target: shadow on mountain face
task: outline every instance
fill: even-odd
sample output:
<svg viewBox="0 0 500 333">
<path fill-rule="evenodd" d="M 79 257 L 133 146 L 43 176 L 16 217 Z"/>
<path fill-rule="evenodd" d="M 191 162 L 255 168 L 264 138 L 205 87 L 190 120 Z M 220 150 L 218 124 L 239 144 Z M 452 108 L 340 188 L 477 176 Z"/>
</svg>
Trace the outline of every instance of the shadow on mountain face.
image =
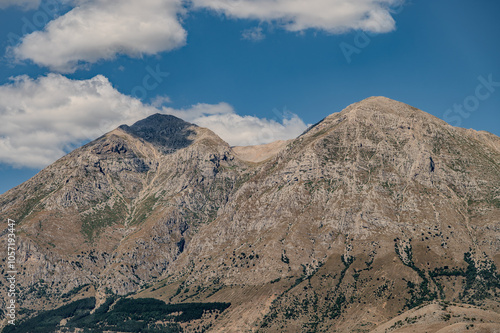
<svg viewBox="0 0 500 333">
<path fill-rule="evenodd" d="M 169 154 L 174 152 L 177 150 L 188 147 L 193 141 L 188 136 L 196 134 L 194 131 L 188 128 L 196 125 L 191 124 L 171 115 L 156 114 L 137 122 L 131 126 L 125 125 L 121 125 L 119 128 L 132 135 L 155 145 L 164 153 Z"/>
</svg>

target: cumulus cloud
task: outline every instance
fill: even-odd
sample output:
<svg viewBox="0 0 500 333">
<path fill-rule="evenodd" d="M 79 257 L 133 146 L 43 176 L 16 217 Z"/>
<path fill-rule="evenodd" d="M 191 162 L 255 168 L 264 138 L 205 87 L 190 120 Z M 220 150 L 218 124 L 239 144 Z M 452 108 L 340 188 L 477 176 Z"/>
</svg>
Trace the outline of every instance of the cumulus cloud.
<svg viewBox="0 0 500 333">
<path fill-rule="evenodd" d="M 58 74 L 51 74 L 35 79 L 24 76 L 12 78 L 10 82 L 0 87 L 0 162 L 16 166 L 33 167 L 38 168 L 46 166 L 84 142 L 98 137 L 122 124 L 131 124 L 154 113 L 172 114 L 188 121 L 211 129 L 231 145 L 246 145 L 266 143 L 276 140 L 293 138 L 305 130 L 306 126 L 296 115 L 290 114 L 283 119 L 271 120 L 250 116 L 239 116 L 230 104 L 225 103 L 213 104 L 199 104 L 180 110 L 164 106 L 160 109 L 118 92 L 104 76 L 100 75 L 87 80 L 72 80 Z"/>
<path fill-rule="evenodd" d="M 43 31 L 37 31 L 23 37 L 20 43 L 11 50 L 17 60 L 30 60 L 39 65 L 48 67 L 54 71 L 65 72 L 72 72 L 86 64 L 94 63 L 102 59 L 107 60 L 112 59 L 118 54 L 125 54 L 132 57 L 139 57 L 143 55 L 151 55 L 181 47 L 185 44 L 187 34 L 179 21 L 179 17 L 185 10 L 181 0 L 145 0 L 141 1 L 129 0 L 112 1 L 106 0 L 80 0 L 74 2 L 75 7 L 67 13 L 48 23 Z"/>
<path fill-rule="evenodd" d="M 16 6 L 20 7 L 24 9 L 33 9 L 37 8 L 40 4 L 40 0 L 0 0 L 0 9 L 4 9 L 11 6 Z"/>
<path fill-rule="evenodd" d="M 54 161 L 83 141 L 97 137 L 123 123 L 132 123 L 156 112 L 156 108 L 145 106 L 139 101 L 131 97 L 123 95 L 114 89 L 106 78 L 100 75 L 88 80 L 71 80 L 55 73 L 35 80 L 25 76 L 16 77 L 8 84 L 0 86 L 0 116 L 2 120 L 0 124 L 0 161 L 6 163 L 18 166 L 43 167 Z"/>
<path fill-rule="evenodd" d="M 297 115 L 287 111 L 277 119 L 272 119 L 260 118 L 253 116 L 242 116 L 237 114 L 231 105 L 224 103 L 220 103 L 216 105 L 204 104 L 197 104 L 188 109 L 178 110 L 163 107 L 162 112 L 173 115 L 203 127 L 209 128 L 232 146 L 242 146 L 263 144 L 272 142 L 278 140 L 285 140 L 297 137 L 309 127 Z"/>
<path fill-rule="evenodd" d="M 216 11 L 233 18 L 258 20 L 277 23 L 290 31 L 300 31 L 308 29 L 318 29 L 333 33 L 341 33 L 349 30 L 356 29 L 378 33 L 392 31 L 395 27 L 395 22 L 391 15 L 391 6 L 400 5 L 404 0 L 272 0 L 192 0 L 194 8 L 204 8 Z"/>
</svg>

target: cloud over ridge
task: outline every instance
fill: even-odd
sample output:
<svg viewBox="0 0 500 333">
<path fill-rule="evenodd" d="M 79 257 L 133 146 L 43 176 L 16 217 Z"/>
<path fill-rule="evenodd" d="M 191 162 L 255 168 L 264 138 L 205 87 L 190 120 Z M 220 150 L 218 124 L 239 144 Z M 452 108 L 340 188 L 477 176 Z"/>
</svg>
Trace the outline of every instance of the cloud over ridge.
<svg viewBox="0 0 500 333">
<path fill-rule="evenodd" d="M 254 116 L 242 116 L 237 114 L 231 105 L 223 102 L 215 105 L 201 103 L 194 105 L 187 109 L 178 110 L 171 108 L 163 108 L 162 112 L 176 116 L 194 124 L 211 129 L 213 131 L 232 146 L 243 146 L 264 144 L 279 140 L 288 140 L 296 137 L 305 131 L 308 126 L 304 123 L 302 119 L 295 114 L 288 111 L 281 115 L 276 119 L 259 118 Z"/>
<path fill-rule="evenodd" d="M 245 145 L 266 143 L 281 139 L 288 139 L 297 136 L 307 127 L 298 116 L 291 114 L 284 119 L 271 120 L 250 116 L 239 116 L 228 103 L 211 104 L 197 104 L 181 110 L 167 107 L 158 108 L 121 93 L 114 88 L 106 77 L 99 75 L 87 80 L 73 80 L 59 74 L 50 74 L 36 79 L 25 76 L 14 77 L 8 84 L 0 85 L 0 163 L 23 167 L 40 168 L 46 166 L 86 141 L 96 138 L 122 124 L 130 125 L 137 121 L 155 113 L 171 114 L 198 125 L 209 128 L 232 145 Z"/>
</svg>

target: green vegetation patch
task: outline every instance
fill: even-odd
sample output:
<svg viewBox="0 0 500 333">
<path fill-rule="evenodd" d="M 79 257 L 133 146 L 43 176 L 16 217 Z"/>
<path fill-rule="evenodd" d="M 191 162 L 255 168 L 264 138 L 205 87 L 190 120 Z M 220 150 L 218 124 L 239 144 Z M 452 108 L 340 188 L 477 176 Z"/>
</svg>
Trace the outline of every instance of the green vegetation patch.
<svg viewBox="0 0 500 333">
<path fill-rule="evenodd" d="M 52 332 L 62 329 L 60 325 L 62 319 L 68 319 L 67 324 L 63 327 L 69 332 L 73 332 L 77 329 L 82 329 L 86 332 L 118 331 L 123 332 L 147 332 L 151 333 L 162 332 L 177 333 L 183 331 L 179 323 L 201 319 L 205 313 L 221 313 L 229 307 L 231 303 L 196 303 L 168 304 L 158 299 L 127 299 L 123 298 L 116 301 L 116 295 L 107 299 L 93 314 L 89 313 L 95 306 L 96 302 L 95 298 L 87 298 L 69 304 L 54 310 L 43 312 L 37 316 L 19 323 L 15 326 L 7 326 L 2 332 L 15 332 L 38 333 Z"/>
<path fill-rule="evenodd" d="M 140 203 L 139 208 L 136 213 L 132 221 L 131 220 L 131 225 L 136 225 L 140 224 L 146 220 L 150 215 L 153 211 L 155 206 L 159 199 L 157 198 L 155 194 L 152 194 L 145 199 Z"/>
<path fill-rule="evenodd" d="M 57 309 L 43 312 L 36 316 L 15 325 L 9 325 L 4 328 L 2 332 L 5 333 L 13 332 L 20 333 L 51 333 L 56 331 L 62 319 L 78 316 L 88 315 L 95 306 L 96 298 L 88 298 L 76 301 Z"/>
<path fill-rule="evenodd" d="M 407 287 L 410 298 L 406 300 L 405 308 L 412 309 L 424 303 L 440 298 L 445 299 L 443 286 L 435 279 L 441 277 L 461 277 L 465 279 L 463 289 L 459 296 L 460 301 L 473 305 L 485 299 L 495 299 L 500 288 L 500 279 L 495 264 L 489 259 L 476 263 L 473 258 L 473 254 L 469 252 L 464 253 L 464 260 L 467 265 L 466 269 L 442 267 L 438 267 L 431 271 L 427 271 L 419 268 L 414 264 L 411 245 L 403 248 L 407 258 L 405 261 L 396 243 L 395 247 L 396 253 L 404 264 L 416 272 L 421 279 L 419 285 L 407 280 Z"/>
<path fill-rule="evenodd" d="M 88 241 L 93 241 L 100 234 L 103 229 L 114 224 L 119 223 L 125 221 L 126 215 L 126 208 L 123 202 L 120 202 L 111 207 L 107 205 L 102 209 L 87 215 L 83 217 L 82 232 L 85 237 Z"/>
<path fill-rule="evenodd" d="M 437 292 L 433 292 L 431 289 L 431 285 L 425 271 L 421 269 L 416 266 L 413 260 L 413 256 L 412 249 L 411 245 L 406 245 L 403 249 L 406 255 L 406 260 L 403 259 L 403 256 L 398 247 L 396 242 L 395 247 L 395 251 L 398 256 L 403 264 L 415 271 L 422 280 L 419 285 L 417 285 L 410 281 L 407 281 L 407 286 L 410 297 L 406 302 L 405 307 L 411 309 L 421 305 L 421 304 L 435 300 L 438 296 Z"/>
</svg>

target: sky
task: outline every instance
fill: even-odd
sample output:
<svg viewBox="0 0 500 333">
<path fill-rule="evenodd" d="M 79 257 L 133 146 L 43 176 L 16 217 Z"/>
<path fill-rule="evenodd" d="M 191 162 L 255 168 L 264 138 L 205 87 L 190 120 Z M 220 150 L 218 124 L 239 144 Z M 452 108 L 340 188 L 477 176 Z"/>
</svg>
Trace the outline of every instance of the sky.
<svg viewBox="0 0 500 333">
<path fill-rule="evenodd" d="M 144 0 L 0 0 L 0 194 L 20 184 L 68 152 L 123 124 L 131 124 L 154 113 L 172 114 L 185 120 L 211 129 L 232 145 L 252 145 L 293 138 L 324 117 L 370 96 L 384 96 L 407 103 L 432 114 L 455 126 L 488 131 L 500 136 L 500 51 L 500 2 L 492 0 Z"/>
</svg>

